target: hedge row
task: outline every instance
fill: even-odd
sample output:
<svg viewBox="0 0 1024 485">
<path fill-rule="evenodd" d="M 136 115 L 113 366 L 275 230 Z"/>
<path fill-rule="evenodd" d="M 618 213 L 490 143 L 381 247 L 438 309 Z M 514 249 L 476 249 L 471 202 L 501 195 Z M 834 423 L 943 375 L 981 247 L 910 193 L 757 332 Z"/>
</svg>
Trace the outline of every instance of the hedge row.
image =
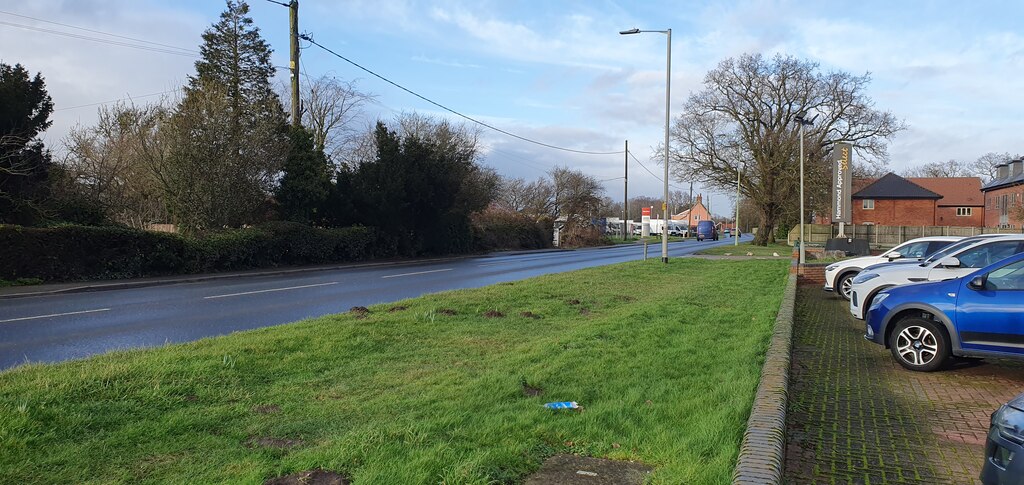
<svg viewBox="0 0 1024 485">
<path fill-rule="evenodd" d="M 391 256 L 387 250 L 381 251 L 376 243 L 380 237 L 375 229 L 361 226 L 332 229 L 317 228 L 295 223 L 275 222 L 251 228 L 220 231 L 195 237 L 114 227 L 69 226 L 49 228 L 34 228 L 15 226 L 0 226 L 0 279 L 39 278 L 48 281 L 62 281 L 123 278 L 220 271 L 279 266 L 344 262 Z"/>
<path fill-rule="evenodd" d="M 477 251 L 511 250 L 522 249 L 538 249 L 550 247 L 553 237 L 552 232 L 553 228 L 550 220 L 538 222 L 531 218 L 520 213 L 491 208 L 471 216 L 471 227 L 474 246 Z"/>
</svg>

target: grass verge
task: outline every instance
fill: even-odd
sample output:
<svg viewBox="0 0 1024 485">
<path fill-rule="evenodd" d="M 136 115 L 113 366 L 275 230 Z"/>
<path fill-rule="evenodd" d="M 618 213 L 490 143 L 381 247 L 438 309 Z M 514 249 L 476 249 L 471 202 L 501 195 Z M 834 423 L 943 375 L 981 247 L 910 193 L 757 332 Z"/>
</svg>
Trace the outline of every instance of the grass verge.
<svg viewBox="0 0 1024 485">
<path fill-rule="evenodd" d="M 27 365 L 0 374 L 0 483 L 76 483 L 83 482 L 258 483 L 268 478 L 317 467 L 338 471 L 361 483 L 515 483 L 537 468 L 544 457 L 561 452 L 641 461 L 656 467 L 653 483 L 728 483 L 733 468 L 787 274 L 787 262 L 674 259 L 667 266 L 655 261 L 629 263 L 474 289 L 443 293 L 323 318 L 161 348 L 121 352 L 55 365 Z M 574 400 L 586 408 L 582 412 L 545 410 L 544 402 Z"/>
<path fill-rule="evenodd" d="M 773 244 L 766 246 L 760 246 L 754 245 L 748 242 L 737 245 L 730 244 L 704 249 L 695 253 L 703 255 L 724 255 L 728 254 L 736 256 L 746 255 L 749 252 L 756 256 L 773 256 L 773 253 L 777 253 L 781 257 L 790 258 L 793 251 L 793 247 L 783 244 Z"/>
</svg>

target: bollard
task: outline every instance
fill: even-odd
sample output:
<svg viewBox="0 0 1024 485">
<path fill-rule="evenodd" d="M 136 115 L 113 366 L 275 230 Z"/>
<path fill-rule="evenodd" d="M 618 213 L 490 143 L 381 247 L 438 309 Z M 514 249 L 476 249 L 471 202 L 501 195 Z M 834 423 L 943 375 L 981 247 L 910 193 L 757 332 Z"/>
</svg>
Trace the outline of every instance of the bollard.
<svg viewBox="0 0 1024 485">
<path fill-rule="evenodd" d="M 645 238 L 643 245 L 643 259 L 645 262 L 648 258 L 648 243 L 646 239 Z"/>
</svg>

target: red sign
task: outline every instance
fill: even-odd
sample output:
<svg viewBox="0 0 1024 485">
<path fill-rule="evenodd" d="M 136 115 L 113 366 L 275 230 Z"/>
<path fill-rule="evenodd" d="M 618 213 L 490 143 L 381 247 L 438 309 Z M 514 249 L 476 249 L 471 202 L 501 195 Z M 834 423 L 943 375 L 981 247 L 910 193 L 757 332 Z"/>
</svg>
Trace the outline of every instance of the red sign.
<svg viewBox="0 0 1024 485">
<path fill-rule="evenodd" d="M 642 210 L 642 216 L 648 216 L 648 218 L 651 214 L 651 208 L 649 207 L 643 207 Z"/>
</svg>

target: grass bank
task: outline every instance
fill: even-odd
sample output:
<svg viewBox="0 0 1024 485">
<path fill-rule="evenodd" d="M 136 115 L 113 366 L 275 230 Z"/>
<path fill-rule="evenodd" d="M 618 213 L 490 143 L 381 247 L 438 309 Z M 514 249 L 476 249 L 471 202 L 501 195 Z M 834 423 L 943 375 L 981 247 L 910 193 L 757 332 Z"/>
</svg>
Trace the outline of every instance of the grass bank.
<svg viewBox="0 0 1024 485">
<path fill-rule="evenodd" d="M 695 254 L 712 255 L 724 255 L 728 254 L 736 256 L 751 253 L 755 256 L 773 256 L 773 253 L 777 253 L 781 257 L 790 258 L 793 251 L 793 247 L 783 244 L 771 244 L 767 246 L 757 246 L 748 242 L 737 245 L 732 244 L 713 247 L 699 251 Z"/>
<path fill-rule="evenodd" d="M 259 483 L 268 478 L 317 467 L 338 471 L 361 483 L 515 483 L 537 468 L 543 458 L 557 452 L 642 461 L 656 468 L 653 483 L 728 483 L 733 468 L 788 269 L 786 262 L 674 259 L 666 266 L 656 261 L 628 263 L 476 289 L 449 292 L 343 314 L 156 349 L 121 352 L 55 365 L 28 365 L 0 374 L 0 483 L 157 482 L 180 483 Z M 586 408 L 582 412 L 545 410 L 544 402 L 574 400 Z"/>
</svg>

